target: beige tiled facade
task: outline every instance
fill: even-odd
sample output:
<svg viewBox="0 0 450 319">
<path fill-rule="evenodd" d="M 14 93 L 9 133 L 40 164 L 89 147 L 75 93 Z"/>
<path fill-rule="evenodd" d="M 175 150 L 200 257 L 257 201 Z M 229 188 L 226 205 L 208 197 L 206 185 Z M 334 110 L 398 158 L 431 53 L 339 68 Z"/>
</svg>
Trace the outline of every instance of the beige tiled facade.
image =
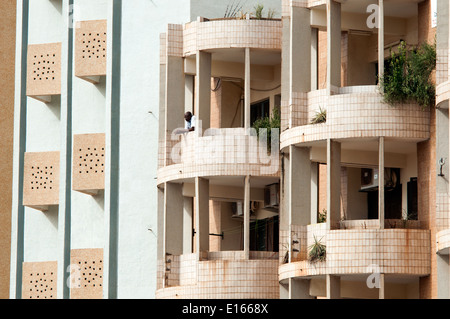
<svg viewBox="0 0 450 319">
<path fill-rule="evenodd" d="M 161 36 L 162 47 L 160 63 L 164 66 L 171 63 L 169 57 L 184 59 L 186 75 L 197 72 L 203 67 L 201 57 L 196 57 L 196 70 L 187 66 L 199 52 L 211 53 L 213 70 L 217 57 L 235 59 L 231 52 L 257 52 L 269 59 L 271 50 L 278 50 L 284 58 L 280 60 L 281 93 L 280 106 L 281 126 L 279 164 L 276 174 L 262 174 L 263 165 L 249 161 L 257 156 L 247 149 L 254 138 L 245 134 L 245 129 L 220 127 L 224 122 L 223 97 L 230 93 L 223 87 L 210 95 L 210 130 L 176 135 L 165 131 L 165 143 L 160 136 L 158 182 L 161 190 L 168 183 L 184 184 L 207 180 L 209 189 L 216 183 L 231 184 L 229 178 L 251 176 L 251 180 L 264 177 L 279 177 L 281 202 L 278 211 L 280 221 L 276 256 L 266 252 L 264 264 L 269 265 L 276 261 L 276 272 L 280 290 L 275 294 L 262 289 L 271 298 L 296 298 L 298 280 L 312 283 L 301 286 L 305 295 L 330 297 L 329 291 L 316 293 L 318 281 L 330 281 L 334 276 L 343 296 L 357 297 L 357 289 L 350 293 L 345 289 L 350 282 L 358 282 L 363 288 L 365 279 L 376 271 L 387 282 L 379 289 L 379 297 L 399 296 L 388 290 L 396 284 L 411 287 L 410 297 L 437 298 L 437 260 L 433 253 L 447 251 L 448 193 L 436 193 L 435 166 L 436 134 L 436 113 L 433 107 L 425 110 L 413 102 L 392 106 L 385 102 L 377 83 L 376 64 L 389 57 L 388 49 L 378 55 L 379 40 L 388 48 L 405 35 L 398 35 L 392 26 L 395 19 L 389 3 L 385 8 L 387 34 L 381 39 L 365 25 L 350 18 L 367 12 L 347 11 L 351 4 L 337 1 L 306 1 L 284 0 L 282 4 L 281 20 L 224 19 L 212 20 L 201 18 L 184 25 L 169 25 L 166 33 Z M 157 298 L 219 298 L 256 296 L 256 287 L 251 281 L 218 283 L 210 275 L 223 276 L 234 273 L 244 264 L 249 268 L 253 252 L 239 251 L 211 251 L 222 249 L 216 237 L 208 253 L 191 251 L 159 258 Z M 397 169 L 403 173 L 400 209 L 396 208 L 397 217 L 379 216 L 380 209 L 394 200 L 376 192 L 378 200 L 358 188 L 363 182 L 354 174 L 367 167 L 385 170 Z M 412 27 L 407 33 L 414 45 L 426 40 L 431 43 L 437 31 L 431 24 L 431 6 L 429 0 L 417 4 L 407 3 L 410 7 L 417 6 L 416 14 L 396 22 Z M 437 49 L 437 69 L 433 76 L 437 85 L 437 104 L 448 100 L 448 50 Z M 326 262 L 311 262 L 308 257 L 311 248 L 317 238 L 326 248 Z M 417 181 L 417 218 L 409 218 L 409 196 L 406 185 Z M 245 78 L 241 80 L 244 97 L 252 97 L 254 84 L 247 85 L 253 66 L 245 54 Z M 296 42 L 311 39 L 312 54 L 299 59 L 296 55 Z M 208 207 L 213 231 L 220 231 L 223 221 L 216 221 L 221 211 L 211 202 Z M 310 14 L 312 23 L 301 25 L 306 29 L 296 34 L 292 28 L 302 14 Z M 338 210 L 337 219 L 317 224 L 317 212 L 325 211 L 329 220 L 333 215 L 326 210 Z M 319 111 L 326 111 L 326 123 L 310 124 Z M 344 21 L 339 31 L 337 25 L 327 26 L 327 15 Z M 211 88 L 219 87 L 220 73 L 211 72 Z M 195 214 L 202 211 L 194 201 L 192 219 L 197 220 Z M 315 78 L 310 84 L 302 78 L 303 73 Z M 202 107 L 202 100 L 195 100 L 194 111 Z M 374 296 L 378 293 L 369 292 L 367 285 L 362 295 Z M 403 163 L 392 161 L 395 156 L 406 159 Z M 311 183 L 295 180 L 311 176 Z M 225 151 L 227 162 L 219 156 L 221 149 Z M 368 216 L 378 209 L 378 217 Z M 361 42 L 368 46 L 361 53 Z M 240 294 L 242 287 L 249 295 Z M 411 25 L 417 22 L 417 30 Z"/>
</svg>

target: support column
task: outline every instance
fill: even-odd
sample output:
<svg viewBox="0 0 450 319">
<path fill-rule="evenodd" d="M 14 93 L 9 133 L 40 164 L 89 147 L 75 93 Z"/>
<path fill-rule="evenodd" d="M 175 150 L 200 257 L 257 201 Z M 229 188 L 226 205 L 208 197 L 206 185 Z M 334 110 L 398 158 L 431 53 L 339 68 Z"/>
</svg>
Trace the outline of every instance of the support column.
<svg viewBox="0 0 450 319">
<path fill-rule="evenodd" d="M 211 54 L 203 51 L 198 51 L 196 57 L 196 76 L 195 111 L 195 115 L 197 119 L 197 122 L 201 120 L 202 122 L 202 129 L 205 130 L 210 128 L 210 119 L 211 97 Z M 203 132 L 199 132 L 200 134 Z"/>
<path fill-rule="evenodd" d="M 309 92 L 311 88 L 311 53 L 312 49 L 310 45 L 312 33 L 310 23 L 310 9 L 298 7 L 291 7 L 291 17 L 290 32 L 291 36 L 289 49 L 290 49 L 290 96 L 292 99 L 292 92 Z"/>
<path fill-rule="evenodd" d="M 380 274 L 379 289 L 379 299 L 385 299 L 385 274 Z"/>
<path fill-rule="evenodd" d="M 183 116 L 185 112 L 185 108 L 184 104 L 185 100 L 185 82 L 183 58 L 176 56 L 167 56 L 166 65 L 166 80 L 165 85 L 166 89 L 165 94 L 165 141 L 164 164 L 166 166 L 171 164 L 170 153 L 172 143 L 171 142 L 171 134 L 174 129 L 184 127 L 184 123 Z"/>
<path fill-rule="evenodd" d="M 195 177 L 195 220 L 196 242 L 196 247 L 198 255 L 198 258 L 201 258 L 201 252 L 209 252 L 209 180 L 199 177 Z"/>
<path fill-rule="evenodd" d="M 308 225 L 311 221 L 311 173 L 310 150 L 309 148 L 302 148 L 290 145 L 289 148 L 290 157 L 289 164 L 289 184 L 288 188 L 289 196 L 288 208 L 289 228 L 293 225 Z M 289 260 L 291 263 L 292 253 L 292 244 L 293 240 L 292 236 L 292 232 L 289 232 Z"/>
<path fill-rule="evenodd" d="M 327 222 L 326 220 L 328 230 L 333 229 L 338 225 L 340 218 L 340 197 L 341 175 L 341 144 L 328 138 L 327 143 Z"/>
<path fill-rule="evenodd" d="M 383 77 L 384 69 L 384 0 L 379 0 L 378 25 L 378 70 L 379 78 Z"/>
<path fill-rule="evenodd" d="M 379 164 L 378 168 L 379 172 L 378 173 L 379 177 L 378 192 L 378 214 L 380 229 L 384 229 L 385 211 L 385 207 L 384 184 L 384 137 L 379 137 Z"/>
<path fill-rule="evenodd" d="M 245 103 L 244 108 L 244 126 L 246 130 L 250 128 L 251 126 L 250 119 L 251 97 L 251 69 L 250 48 L 245 48 L 245 73 L 244 86 L 245 84 L 244 91 L 244 99 Z"/>
<path fill-rule="evenodd" d="M 244 241 L 243 239 L 244 245 L 244 253 L 245 259 L 249 259 L 250 249 L 250 177 L 248 174 L 246 177 L 245 175 L 244 186 L 244 204 L 243 202 L 244 208 Z"/>
<path fill-rule="evenodd" d="M 166 254 L 179 255 L 183 254 L 183 207 L 184 199 L 182 193 L 182 185 L 174 183 L 165 183 L 164 200 L 164 228 L 165 232 L 164 241 L 164 252 L 163 259 Z"/>
<path fill-rule="evenodd" d="M 184 197 L 183 202 L 183 254 L 188 254 L 193 252 L 193 225 L 193 201 L 192 197 Z"/>
<path fill-rule="evenodd" d="M 310 280 L 304 279 L 298 279 L 290 278 L 289 281 L 289 299 L 314 299 L 314 297 L 310 295 L 309 291 L 310 287 Z"/>
<path fill-rule="evenodd" d="M 309 88 L 313 91 L 318 89 L 318 29 L 316 28 L 312 28 L 311 31 L 311 88 Z"/>
<path fill-rule="evenodd" d="M 341 85 L 341 4 L 332 0 L 327 0 L 327 93 L 330 94 L 335 88 L 339 88 Z"/>
<path fill-rule="evenodd" d="M 329 299 L 339 299 L 341 298 L 340 293 L 340 277 L 338 276 L 330 275 L 326 275 L 326 298 Z"/>
<path fill-rule="evenodd" d="M 311 162 L 311 184 L 310 188 L 311 192 L 311 211 L 310 224 L 314 224 L 318 222 L 318 212 L 319 208 L 318 203 L 319 172 L 319 164 L 316 162 Z"/>
</svg>

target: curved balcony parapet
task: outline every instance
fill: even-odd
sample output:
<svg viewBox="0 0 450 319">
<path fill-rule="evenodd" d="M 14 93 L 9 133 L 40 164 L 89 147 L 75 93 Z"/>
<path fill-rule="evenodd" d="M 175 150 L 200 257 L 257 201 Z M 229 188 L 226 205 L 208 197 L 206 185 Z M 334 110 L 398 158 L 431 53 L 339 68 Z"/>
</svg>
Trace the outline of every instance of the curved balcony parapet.
<svg viewBox="0 0 450 319">
<path fill-rule="evenodd" d="M 376 271 L 380 273 L 421 276 L 430 274 L 430 231 L 415 229 L 359 229 L 331 230 L 325 231 L 325 236 L 317 237 L 317 228 L 299 227 L 300 232 L 292 235 L 300 240 L 300 251 L 294 256 L 290 262 L 280 264 L 279 271 L 279 281 L 289 278 L 330 274 L 337 275 L 370 274 Z M 314 233 L 316 237 L 326 248 L 326 261 L 310 261 L 308 255 L 312 242 L 311 238 Z"/>
<path fill-rule="evenodd" d="M 272 145 L 269 152 L 267 145 L 267 138 L 256 135 L 256 131 L 242 128 L 226 128 L 224 129 L 207 129 L 202 136 L 197 131 L 180 134 L 171 134 L 171 140 L 167 143 L 166 156 L 170 159 L 165 167 L 161 167 L 158 171 L 158 184 L 173 180 L 196 177 L 217 176 L 246 176 L 244 175 L 279 177 L 280 172 L 280 160 L 278 138 L 279 130 L 273 130 L 272 135 Z"/>
<path fill-rule="evenodd" d="M 377 91 L 376 86 L 358 86 L 360 87 L 339 88 L 337 94 L 327 96 L 324 90 L 315 91 L 307 93 L 297 93 L 292 96 L 288 110 L 289 129 L 282 132 L 280 140 L 282 149 L 289 145 L 330 139 L 360 138 L 385 136 L 402 139 L 410 139 L 416 141 L 422 141 L 428 139 L 430 135 L 430 111 L 421 109 L 417 104 L 406 104 L 391 106 L 385 103 L 382 96 Z M 309 124 L 314 116 L 320 109 L 326 110 L 326 123 Z"/>
<path fill-rule="evenodd" d="M 441 103 L 450 99 L 450 81 L 447 81 L 440 84 L 436 87 L 436 105 L 438 105 Z"/>
<path fill-rule="evenodd" d="M 436 249 L 437 253 L 446 255 L 449 254 L 450 248 L 450 229 L 446 229 L 441 231 L 436 234 Z"/>
<path fill-rule="evenodd" d="M 160 279 L 156 293 L 156 299 L 170 299 L 177 298 L 184 299 L 209 298 L 220 299 L 227 298 L 231 295 L 235 298 L 279 298 L 279 291 L 277 270 L 278 266 L 278 254 L 273 252 L 250 252 L 250 259 L 245 259 L 242 251 L 224 251 L 222 252 L 208 252 L 199 262 L 197 254 L 185 254 L 178 256 L 170 256 L 170 266 L 159 261 L 159 278 L 166 278 L 164 284 Z"/>
<path fill-rule="evenodd" d="M 242 19 L 224 19 L 208 21 L 195 21 L 184 25 L 183 30 L 183 56 L 195 55 L 198 50 L 205 50 L 235 48 L 247 48 L 281 50 L 282 45 L 281 41 L 282 37 L 282 22 L 279 20 L 264 20 Z"/>
</svg>

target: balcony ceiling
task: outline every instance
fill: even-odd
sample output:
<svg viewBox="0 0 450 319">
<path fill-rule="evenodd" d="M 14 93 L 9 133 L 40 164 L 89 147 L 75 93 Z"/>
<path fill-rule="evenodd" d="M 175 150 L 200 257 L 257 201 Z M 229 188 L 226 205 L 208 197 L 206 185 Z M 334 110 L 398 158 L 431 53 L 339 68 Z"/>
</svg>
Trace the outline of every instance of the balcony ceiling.
<svg viewBox="0 0 450 319">
<path fill-rule="evenodd" d="M 251 64 L 269 66 L 273 66 L 281 64 L 281 52 L 273 50 L 259 50 L 255 49 L 251 51 Z M 232 62 L 241 63 L 245 63 L 245 53 L 243 49 L 237 48 L 232 48 L 228 49 L 207 50 L 212 53 L 212 59 L 218 61 Z"/>
<path fill-rule="evenodd" d="M 409 18 L 417 15 L 417 3 L 424 1 L 422 0 L 384 0 L 384 8 L 387 16 L 403 18 Z M 379 0 L 346 0 L 342 2 L 342 10 L 346 12 L 359 13 L 366 13 L 367 5 L 373 4 L 377 4 Z"/>
</svg>

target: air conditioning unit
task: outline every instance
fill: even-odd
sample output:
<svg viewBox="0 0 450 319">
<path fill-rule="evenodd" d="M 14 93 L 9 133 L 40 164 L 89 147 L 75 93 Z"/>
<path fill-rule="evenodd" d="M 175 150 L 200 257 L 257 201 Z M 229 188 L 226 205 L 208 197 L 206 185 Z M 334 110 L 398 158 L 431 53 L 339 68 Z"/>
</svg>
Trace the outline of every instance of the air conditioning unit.
<svg viewBox="0 0 450 319">
<path fill-rule="evenodd" d="M 280 192 L 279 190 L 280 188 L 278 183 L 276 184 L 267 185 L 264 191 L 264 208 L 276 208 L 279 206 L 279 202 Z"/>
<path fill-rule="evenodd" d="M 378 190 L 379 184 L 379 169 L 373 169 L 361 168 L 361 186 L 360 191 L 364 192 L 365 191 L 374 191 Z M 384 173 L 384 185 L 386 190 L 392 189 L 396 187 L 398 182 L 398 174 L 397 169 L 385 168 Z"/>
</svg>

